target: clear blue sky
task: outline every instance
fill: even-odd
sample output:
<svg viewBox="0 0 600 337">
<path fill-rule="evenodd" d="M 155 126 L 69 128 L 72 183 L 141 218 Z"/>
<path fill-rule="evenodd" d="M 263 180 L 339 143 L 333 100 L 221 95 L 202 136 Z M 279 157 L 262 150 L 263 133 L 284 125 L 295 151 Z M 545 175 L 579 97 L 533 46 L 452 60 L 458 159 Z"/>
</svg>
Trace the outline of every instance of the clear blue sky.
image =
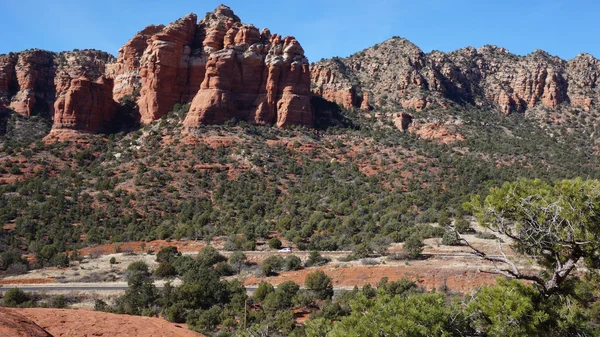
<svg viewBox="0 0 600 337">
<path fill-rule="evenodd" d="M 230 0 L 224 3 L 232 8 L 243 21 L 282 35 L 294 35 L 301 43 L 311 61 L 337 56 L 347 56 L 396 35 L 407 38 L 427 52 L 433 50 L 450 51 L 470 45 L 477 47 L 487 44 L 502 46 L 517 54 L 527 54 L 536 49 L 543 49 L 554 55 L 569 59 L 584 51 L 600 58 L 600 27 L 598 20 L 600 0 L 403 0 L 321 0 L 287 1 Z M 202 0 L 189 1 L 177 0 L 103 0 L 99 1 L 73 0 L 0 0 L 0 54 L 37 47 L 55 51 L 90 48 L 104 50 L 116 55 L 119 47 L 137 32 L 149 24 L 166 24 L 192 12 L 201 17 L 224 1 Z"/>
</svg>

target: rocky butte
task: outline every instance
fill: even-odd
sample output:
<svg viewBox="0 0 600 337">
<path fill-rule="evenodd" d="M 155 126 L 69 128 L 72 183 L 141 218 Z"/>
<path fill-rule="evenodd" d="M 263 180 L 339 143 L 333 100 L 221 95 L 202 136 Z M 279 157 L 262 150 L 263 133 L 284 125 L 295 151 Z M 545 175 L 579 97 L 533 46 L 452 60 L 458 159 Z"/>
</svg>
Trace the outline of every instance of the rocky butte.
<svg viewBox="0 0 600 337">
<path fill-rule="evenodd" d="M 122 97 L 123 93 L 134 93 L 139 86 L 138 104 L 142 123 L 149 123 L 167 114 L 176 103 L 191 103 L 191 107 L 184 124 L 189 130 L 204 124 L 218 124 L 234 118 L 254 124 L 275 124 L 280 127 L 294 124 L 312 126 L 314 122 L 314 116 L 310 102 L 310 79 L 309 64 L 299 43 L 292 37 L 283 38 L 278 35 L 272 35 L 266 28 L 261 32 L 254 26 L 242 23 L 229 7 L 222 5 L 198 23 L 196 15 L 190 14 L 164 27 L 150 26 L 139 33 L 122 48 L 112 72 L 115 79 L 114 97 Z M 141 54 L 140 42 L 143 38 L 147 38 L 146 47 Z"/>
<path fill-rule="evenodd" d="M 436 51 L 426 53 L 406 39 L 396 37 L 346 58 L 335 58 L 312 64 L 312 92 L 346 107 L 361 107 L 365 91 L 370 100 L 363 108 L 371 106 L 411 109 L 419 111 L 428 108 L 447 108 L 453 105 L 467 104 L 494 109 L 506 114 L 515 112 L 524 113 L 536 108 L 554 109 L 563 106 L 589 111 L 598 108 L 600 101 L 600 62 L 589 54 L 581 54 L 572 60 L 566 61 L 539 50 L 525 56 L 512 55 L 506 49 L 488 45 L 478 49 L 470 47 L 447 53 Z"/>
<path fill-rule="evenodd" d="M 139 118 L 142 123 L 149 123 L 164 116 L 178 103 L 191 103 L 191 108 L 184 124 L 189 131 L 201 125 L 222 123 L 233 118 L 253 124 L 285 126 L 292 125 L 313 126 L 315 118 L 310 102 L 310 76 L 309 63 L 299 42 L 293 37 L 283 38 L 264 29 L 261 33 L 255 26 L 242 23 L 229 7 L 222 5 L 198 22 L 196 14 L 190 14 L 168 25 L 149 26 L 139 32 L 120 49 L 116 60 L 107 53 L 90 50 L 56 53 L 40 50 L 32 50 L 0 56 L 0 110 L 9 108 L 24 116 L 45 115 L 53 117 L 52 135 L 82 132 L 104 132 L 119 111 L 117 103 L 126 99 L 135 101 L 139 108 Z"/>
</svg>

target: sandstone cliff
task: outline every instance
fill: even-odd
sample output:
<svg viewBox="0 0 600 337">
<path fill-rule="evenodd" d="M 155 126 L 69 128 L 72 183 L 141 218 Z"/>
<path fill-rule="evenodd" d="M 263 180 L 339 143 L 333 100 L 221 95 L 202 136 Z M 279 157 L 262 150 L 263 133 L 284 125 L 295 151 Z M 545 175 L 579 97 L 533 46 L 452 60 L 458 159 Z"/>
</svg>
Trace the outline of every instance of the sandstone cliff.
<svg viewBox="0 0 600 337">
<path fill-rule="evenodd" d="M 147 40 L 164 29 L 164 25 L 150 25 L 138 33 L 119 49 L 118 56 L 116 62 L 108 65 L 106 70 L 107 76 L 114 79 L 113 97 L 117 101 L 128 95 L 134 95 L 140 91 L 141 87 L 141 78 L 139 73 L 140 67 L 140 61 L 143 54 L 147 47 Z"/>
<path fill-rule="evenodd" d="M 436 51 L 426 54 L 409 41 L 399 38 L 392 39 L 344 59 L 336 58 L 312 64 L 313 93 L 347 107 L 361 107 L 361 93 L 366 90 L 372 91 L 372 103 L 381 108 L 399 108 L 421 110 L 431 107 L 446 108 L 450 106 L 467 104 L 492 107 L 506 114 L 514 112 L 523 113 L 535 107 L 554 109 L 561 105 L 572 106 L 588 111 L 597 107 L 600 100 L 600 90 L 597 85 L 600 74 L 599 62 L 590 55 L 582 54 L 570 61 L 565 61 L 541 51 L 536 51 L 526 56 L 517 56 L 502 48 L 487 46 L 477 49 L 470 47 L 447 53 Z"/>
<path fill-rule="evenodd" d="M 142 123 L 149 123 L 167 114 L 175 104 L 193 102 L 185 123 L 186 127 L 191 128 L 204 124 L 217 124 L 235 118 L 254 124 L 275 124 L 280 127 L 293 124 L 312 126 L 315 120 L 310 103 L 310 81 L 309 64 L 299 43 L 292 37 L 283 38 L 278 35 L 273 35 L 266 29 L 261 32 L 254 26 L 242 23 L 229 7 L 221 5 L 197 24 L 197 15 L 190 14 L 164 27 L 147 29 L 139 33 L 122 48 L 116 64 L 108 68 L 115 81 L 114 98 L 118 99 L 140 88 L 138 103 Z M 145 49 L 140 57 L 140 37 L 148 37 Z M 139 58 L 139 77 L 136 73 L 135 64 Z"/>
<path fill-rule="evenodd" d="M 54 112 L 53 108 L 56 97 L 68 89 L 71 79 L 83 76 L 93 80 L 98 78 L 105 73 L 105 65 L 113 60 L 112 56 L 101 51 L 89 50 L 57 53 L 41 50 L 31 50 L 23 52 L 0 56 L 0 109 L 9 107 L 17 113 L 26 116 L 37 114 L 52 116 Z"/>
<path fill-rule="evenodd" d="M 113 116 L 116 108 L 116 104 L 112 99 L 113 80 L 102 76 L 96 81 L 92 81 L 83 76 L 79 78 L 71 80 L 68 89 L 59 95 L 54 105 L 55 114 L 52 132 L 59 130 L 69 130 L 94 133 L 104 131 L 106 126 Z"/>
</svg>

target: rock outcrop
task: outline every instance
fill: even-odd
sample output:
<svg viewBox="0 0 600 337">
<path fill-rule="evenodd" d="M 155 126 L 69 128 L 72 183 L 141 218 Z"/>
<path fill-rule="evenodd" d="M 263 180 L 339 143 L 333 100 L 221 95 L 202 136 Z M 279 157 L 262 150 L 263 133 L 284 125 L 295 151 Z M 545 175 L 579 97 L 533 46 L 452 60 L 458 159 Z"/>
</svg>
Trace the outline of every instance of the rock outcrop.
<svg viewBox="0 0 600 337">
<path fill-rule="evenodd" d="M 55 89 L 53 85 L 54 73 L 53 68 L 54 62 L 54 53 L 41 50 L 34 50 L 19 53 L 17 62 L 14 69 L 17 82 L 18 90 L 11 99 L 10 108 L 21 115 L 28 116 L 38 113 L 47 114 L 51 114 L 55 93 Z"/>
<path fill-rule="evenodd" d="M 0 111 L 9 106 L 11 101 L 11 97 L 15 94 L 18 88 L 18 84 L 15 69 L 18 58 L 17 54 L 1 55 L 0 58 Z"/>
<path fill-rule="evenodd" d="M 221 5 L 197 24 L 196 14 L 189 14 L 148 37 L 146 48 L 139 60 L 139 80 L 135 73 L 135 62 L 131 61 L 139 55 L 138 36 L 121 49 L 117 63 L 110 68 L 115 79 L 114 99 L 134 92 L 139 82 L 140 94 L 138 102 L 142 123 L 149 123 L 167 114 L 176 103 L 193 103 L 184 124 L 188 129 L 204 124 L 217 124 L 235 118 L 254 124 L 275 124 L 281 127 L 294 124 L 310 126 L 314 125 L 314 117 L 310 102 L 310 73 L 308 61 L 300 44 L 292 37 L 283 38 L 278 35 L 273 35 L 267 30 L 260 32 L 255 26 L 243 24 L 229 7 Z M 137 34 L 142 37 L 153 32 L 148 28 Z"/>
<path fill-rule="evenodd" d="M 314 125 L 314 115 L 310 103 L 310 79 L 309 64 L 299 43 L 292 37 L 273 35 L 266 29 L 261 32 L 254 26 L 242 23 L 229 7 L 222 5 L 198 23 L 196 14 L 190 14 L 168 25 L 149 26 L 139 32 L 122 47 L 116 60 L 108 54 L 93 50 L 56 53 L 40 50 L 33 50 L 0 56 L 0 109 L 9 108 L 24 116 L 40 114 L 54 117 L 53 130 L 69 130 L 87 132 L 99 132 L 105 129 L 115 110 L 115 103 L 126 97 L 137 101 L 139 117 L 131 117 L 149 123 L 167 114 L 178 103 L 193 103 L 185 124 L 188 129 L 204 124 L 213 124 L 236 118 L 254 124 L 275 124 L 281 127 L 294 124 L 310 126 Z"/>
<path fill-rule="evenodd" d="M 147 46 L 147 42 L 152 36 L 161 32 L 166 27 L 163 25 L 150 25 L 138 33 L 123 46 L 119 49 L 117 61 L 107 66 L 106 72 L 109 77 L 114 79 L 113 97 L 117 101 L 128 95 L 134 95 L 140 91 L 141 87 L 141 78 L 139 73 L 140 67 L 140 61 Z"/>
<path fill-rule="evenodd" d="M 167 114 L 176 103 L 185 102 L 193 89 L 190 85 L 190 77 L 192 58 L 192 49 L 194 45 L 197 27 L 197 18 L 195 14 L 190 14 L 170 24 L 148 40 L 148 45 L 141 58 L 140 63 L 141 91 L 138 102 L 142 123 L 149 123 Z"/>
<path fill-rule="evenodd" d="M 52 337 L 52 335 L 28 318 L 19 313 L 14 309 L 0 308 L 0 336 L 13 337 Z"/>
<path fill-rule="evenodd" d="M 113 100 L 113 80 L 102 76 L 96 81 L 92 81 L 83 76 L 79 78 L 71 80 L 69 88 L 58 96 L 54 106 L 55 113 L 52 131 L 67 130 L 95 133 L 104 131 L 108 123 L 112 118 L 116 108 L 116 104 Z"/>
<path fill-rule="evenodd" d="M 362 102 L 356 94 L 368 89 L 372 94 L 371 100 L 375 106 L 393 109 L 399 107 L 418 111 L 432 107 L 443 108 L 467 104 L 495 108 L 505 114 L 516 112 L 522 113 L 535 108 L 555 109 L 562 105 L 568 105 L 588 111 L 599 108 L 600 92 L 597 83 L 600 76 L 600 62 L 590 55 L 583 54 L 569 61 L 565 61 L 541 51 L 536 51 L 526 56 L 517 56 L 502 48 L 487 46 L 477 49 L 470 47 L 447 53 L 436 51 L 426 54 L 409 41 L 399 38 L 392 39 L 344 59 L 338 58 L 322 61 L 312 65 L 313 93 L 346 107 L 360 107 Z"/>
<path fill-rule="evenodd" d="M 172 323 L 161 318 L 126 315 L 122 315 L 82 309 L 26 308 L 24 309 L 4 309 L 34 322 L 55 336 L 68 337 L 93 336 L 130 337 L 170 337 L 174 336 L 187 337 L 205 337 L 202 334 L 195 332 L 180 324 Z M 50 336 L 49 334 L 42 335 L 33 334 L 30 336 Z M 0 336 L 13 336 L 0 333 Z M 2 319 L 2 312 L 0 312 L 0 322 Z M 29 336 L 31 335 L 15 335 L 19 336 Z"/>
<path fill-rule="evenodd" d="M 24 116 L 38 115 L 53 116 L 56 97 L 64 95 L 71 85 L 71 80 L 84 76 L 90 80 L 97 80 L 106 72 L 106 65 L 114 59 L 108 53 L 92 50 L 87 50 L 56 53 L 40 50 L 30 50 L 23 52 L 0 56 L 0 109 L 9 108 Z"/>
</svg>

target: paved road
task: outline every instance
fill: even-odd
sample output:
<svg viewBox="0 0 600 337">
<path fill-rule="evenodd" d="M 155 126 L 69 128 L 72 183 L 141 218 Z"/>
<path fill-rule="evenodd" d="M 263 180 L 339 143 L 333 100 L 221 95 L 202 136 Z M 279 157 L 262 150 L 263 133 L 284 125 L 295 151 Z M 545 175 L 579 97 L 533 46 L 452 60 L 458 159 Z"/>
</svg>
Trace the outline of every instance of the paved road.
<svg viewBox="0 0 600 337">
<path fill-rule="evenodd" d="M 25 291 L 32 291 L 36 292 L 43 291 L 56 291 L 60 292 L 81 291 L 93 292 L 110 291 L 124 291 L 128 289 L 128 285 L 110 285 L 112 284 L 100 285 L 96 284 L 92 285 L 85 285 L 79 284 L 75 285 L 65 284 L 42 284 L 38 285 L 8 285 L 0 286 L 0 293 L 3 293 L 13 288 L 19 288 Z M 249 294 L 252 294 L 257 288 L 257 286 L 247 286 L 246 289 Z M 162 283 L 155 286 L 159 289 L 165 287 Z"/>
<path fill-rule="evenodd" d="M 42 285 L 10 285 L 0 286 L 0 293 L 3 293 L 13 288 L 19 288 L 25 291 L 34 292 L 63 292 L 80 291 L 93 292 L 116 291 L 124 291 L 129 288 L 125 285 L 100 285 L 96 284 L 87 286 L 79 284 L 78 285 L 60 284 L 46 284 Z M 247 295 L 252 295 L 256 290 L 258 286 L 246 286 Z M 334 293 L 338 294 L 341 292 L 348 291 L 348 289 L 340 288 L 334 288 Z M 156 287 L 160 289 L 165 286 L 161 284 L 157 284 Z M 276 290 L 277 286 L 274 287 Z"/>
</svg>

